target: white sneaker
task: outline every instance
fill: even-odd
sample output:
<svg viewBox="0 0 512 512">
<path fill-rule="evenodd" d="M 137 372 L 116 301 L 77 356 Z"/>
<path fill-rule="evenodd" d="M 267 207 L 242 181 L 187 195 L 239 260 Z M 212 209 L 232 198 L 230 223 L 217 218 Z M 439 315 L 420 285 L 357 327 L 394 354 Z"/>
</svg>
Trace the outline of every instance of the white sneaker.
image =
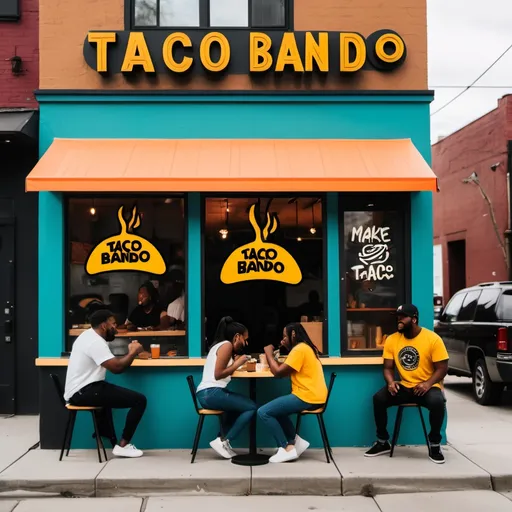
<svg viewBox="0 0 512 512">
<path fill-rule="evenodd" d="M 124 448 L 116 444 L 112 452 L 114 456 L 132 458 L 137 458 L 142 456 L 143 452 L 135 447 L 133 444 L 127 444 Z"/>
<path fill-rule="evenodd" d="M 310 443 L 303 439 L 301 437 L 297 435 L 295 439 L 295 448 L 297 452 L 298 457 L 300 457 L 307 449 L 310 445 Z"/>
<path fill-rule="evenodd" d="M 297 449 L 295 448 L 287 452 L 284 448 L 280 447 L 277 452 L 274 456 L 270 457 L 269 462 L 274 463 L 279 463 L 286 462 L 298 459 Z"/>
<path fill-rule="evenodd" d="M 233 456 L 226 441 L 222 441 L 219 436 L 217 438 L 209 443 L 212 449 L 217 453 L 224 458 L 229 459 L 231 459 Z"/>
<path fill-rule="evenodd" d="M 235 457 L 237 454 L 233 449 L 231 445 L 230 444 L 229 440 L 225 440 L 226 446 L 228 450 L 232 457 Z"/>
</svg>

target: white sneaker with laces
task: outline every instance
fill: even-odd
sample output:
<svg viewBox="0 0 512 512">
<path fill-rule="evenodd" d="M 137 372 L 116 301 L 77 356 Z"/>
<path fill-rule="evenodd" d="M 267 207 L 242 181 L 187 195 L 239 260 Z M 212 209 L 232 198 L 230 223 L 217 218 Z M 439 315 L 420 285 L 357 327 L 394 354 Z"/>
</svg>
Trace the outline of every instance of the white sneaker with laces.
<svg viewBox="0 0 512 512">
<path fill-rule="evenodd" d="M 295 448 L 297 452 L 298 457 L 300 457 L 307 449 L 310 445 L 310 443 L 299 436 L 297 435 L 295 439 Z"/>
<path fill-rule="evenodd" d="M 137 458 L 142 456 L 143 452 L 135 447 L 133 444 L 127 444 L 126 446 L 122 447 L 116 444 L 112 452 L 114 456 L 120 457 L 133 458 Z"/>
<path fill-rule="evenodd" d="M 284 448 L 280 447 L 275 455 L 270 457 L 269 462 L 274 463 L 281 463 L 290 461 L 298 459 L 298 455 L 295 446 L 291 451 L 286 451 Z"/>
<path fill-rule="evenodd" d="M 231 459 L 233 456 L 226 441 L 223 441 L 218 437 L 209 443 L 212 449 L 217 453 L 224 458 L 229 459 Z"/>
<path fill-rule="evenodd" d="M 232 457 L 235 457 L 237 454 L 234 450 L 230 444 L 229 440 L 225 440 L 226 446 L 228 450 Z"/>
</svg>

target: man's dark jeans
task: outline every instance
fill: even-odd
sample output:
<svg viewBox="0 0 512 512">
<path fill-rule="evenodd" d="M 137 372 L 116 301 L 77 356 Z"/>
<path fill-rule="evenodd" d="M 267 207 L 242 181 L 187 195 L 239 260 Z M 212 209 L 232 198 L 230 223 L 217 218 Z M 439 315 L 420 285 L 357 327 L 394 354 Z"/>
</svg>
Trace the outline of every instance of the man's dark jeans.
<svg viewBox="0 0 512 512">
<path fill-rule="evenodd" d="M 445 417 L 445 398 L 440 388 L 433 387 L 424 396 L 418 396 L 414 394 L 413 389 L 400 385 L 398 393 L 394 396 L 390 394 L 386 385 L 373 396 L 373 401 L 375 421 L 377 429 L 377 438 L 380 442 L 389 440 L 389 435 L 387 429 L 387 408 L 409 403 L 419 404 L 429 410 L 429 417 L 431 430 L 429 436 L 430 443 L 434 445 L 439 445 L 442 439 L 441 432 L 442 425 Z"/>
<path fill-rule="evenodd" d="M 110 432 L 112 428 L 110 409 L 130 409 L 127 415 L 126 421 L 122 436 L 125 441 L 130 442 L 143 415 L 147 405 L 147 401 L 145 396 L 137 392 L 118 386 L 103 381 L 99 381 L 86 386 L 72 396 L 69 402 L 73 405 L 80 406 L 96 406 L 105 408 L 103 414 L 97 414 L 98 425 L 101 437 L 105 436 L 112 439 Z"/>
</svg>

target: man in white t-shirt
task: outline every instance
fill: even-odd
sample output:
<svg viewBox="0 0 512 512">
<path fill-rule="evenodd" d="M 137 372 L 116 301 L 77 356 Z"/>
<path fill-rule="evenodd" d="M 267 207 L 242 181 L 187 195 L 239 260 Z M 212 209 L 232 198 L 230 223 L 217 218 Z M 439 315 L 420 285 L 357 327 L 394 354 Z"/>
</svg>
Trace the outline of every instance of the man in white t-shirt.
<svg viewBox="0 0 512 512">
<path fill-rule="evenodd" d="M 121 441 L 113 447 L 113 455 L 124 457 L 139 457 L 144 454 L 130 442 L 146 408 L 147 401 L 145 396 L 137 392 L 105 382 L 106 370 L 116 374 L 121 373 L 130 366 L 137 355 L 144 350 L 142 345 L 136 341 L 129 344 L 127 356 L 121 357 L 115 357 L 110 350 L 107 343 L 113 341 L 117 332 L 116 320 L 112 312 L 105 310 L 99 310 L 90 316 L 91 328 L 83 332 L 76 340 L 73 345 L 69 361 L 65 386 L 64 399 L 71 404 L 77 406 L 95 406 L 113 409 L 129 409 Z"/>
<path fill-rule="evenodd" d="M 185 322 L 185 304 L 184 281 L 184 273 L 179 269 L 173 269 L 170 274 L 172 290 L 180 295 L 169 304 L 167 310 L 167 315 L 170 320 L 170 326 L 174 325 L 178 327 Z"/>
</svg>

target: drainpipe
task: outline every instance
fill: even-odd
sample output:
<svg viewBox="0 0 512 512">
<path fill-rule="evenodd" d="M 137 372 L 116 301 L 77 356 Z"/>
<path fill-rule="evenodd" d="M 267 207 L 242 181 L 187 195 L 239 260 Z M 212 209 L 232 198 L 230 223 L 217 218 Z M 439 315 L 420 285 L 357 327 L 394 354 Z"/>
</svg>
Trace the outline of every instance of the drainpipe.
<svg viewBox="0 0 512 512">
<path fill-rule="evenodd" d="M 508 141 L 507 154 L 507 212 L 508 226 L 505 235 L 507 242 L 507 253 L 508 275 L 508 280 L 512 282 L 512 230 L 511 232 L 512 224 L 511 197 L 512 195 L 512 141 Z"/>
</svg>

